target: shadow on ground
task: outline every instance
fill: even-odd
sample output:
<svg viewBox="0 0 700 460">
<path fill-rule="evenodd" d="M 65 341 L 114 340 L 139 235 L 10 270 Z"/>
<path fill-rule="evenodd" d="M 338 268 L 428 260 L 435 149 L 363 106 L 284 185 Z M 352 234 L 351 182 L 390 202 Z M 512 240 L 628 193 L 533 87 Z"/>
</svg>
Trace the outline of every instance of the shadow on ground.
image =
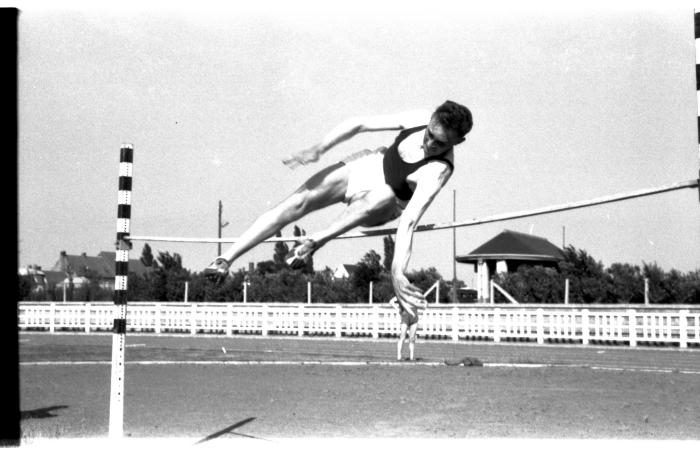
<svg viewBox="0 0 700 460">
<path fill-rule="evenodd" d="M 236 433 L 233 431 L 255 420 L 255 417 L 250 417 L 234 424 L 224 429 L 214 433 L 200 440 L 196 444 L 200 444 L 217 438 L 226 434 L 231 434 L 248 438 L 261 439 L 256 437 L 240 433 Z"/>
<path fill-rule="evenodd" d="M 53 412 L 60 409 L 65 409 L 70 406 L 64 405 L 57 405 L 43 408 L 25 411 L 21 411 L 20 416 L 21 420 L 50 418 L 59 416 Z"/>
</svg>

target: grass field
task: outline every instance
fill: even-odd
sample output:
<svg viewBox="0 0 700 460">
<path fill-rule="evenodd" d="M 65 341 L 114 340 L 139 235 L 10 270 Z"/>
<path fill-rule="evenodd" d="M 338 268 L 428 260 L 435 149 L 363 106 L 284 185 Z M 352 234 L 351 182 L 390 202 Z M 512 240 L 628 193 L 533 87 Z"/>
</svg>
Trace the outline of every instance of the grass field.
<svg viewBox="0 0 700 460">
<path fill-rule="evenodd" d="M 700 440 L 700 350 L 561 345 L 503 344 L 437 341 L 418 341 L 416 363 L 395 362 L 395 341 L 363 339 L 352 340 L 207 336 L 160 336 L 145 334 L 127 336 L 124 435 L 133 439 L 163 438 L 188 439 L 193 446 L 228 440 L 328 439 L 477 440 L 491 439 L 610 440 Z M 26 444 L 48 439 L 101 439 L 108 434 L 111 334 L 20 333 L 20 378 L 22 443 Z M 444 360 L 469 356 L 481 360 L 483 367 L 445 366 Z"/>
</svg>

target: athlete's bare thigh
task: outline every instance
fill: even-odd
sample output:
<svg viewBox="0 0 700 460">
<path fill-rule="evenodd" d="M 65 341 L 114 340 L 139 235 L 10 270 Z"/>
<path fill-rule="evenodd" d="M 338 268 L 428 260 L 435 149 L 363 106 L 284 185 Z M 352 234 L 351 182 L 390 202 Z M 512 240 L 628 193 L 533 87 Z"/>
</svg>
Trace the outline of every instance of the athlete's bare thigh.
<svg viewBox="0 0 700 460">
<path fill-rule="evenodd" d="M 361 211 L 366 214 L 360 225 L 367 227 L 382 225 L 400 216 L 401 212 L 397 204 L 394 193 L 387 185 L 383 184 L 375 189 L 359 193 L 351 199 L 348 208 L 348 212 Z"/>
<path fill-rule="evenodd" d="M 343 201 L 347 189 L 348 181 L 348 170 L 345 164 L 341 163 L 337 163 L 327 167 L 316 173 L 304 182 L 289 198 L 298 197 L 302 198 L 307 212 L 319 209 Z"/>
</svg>

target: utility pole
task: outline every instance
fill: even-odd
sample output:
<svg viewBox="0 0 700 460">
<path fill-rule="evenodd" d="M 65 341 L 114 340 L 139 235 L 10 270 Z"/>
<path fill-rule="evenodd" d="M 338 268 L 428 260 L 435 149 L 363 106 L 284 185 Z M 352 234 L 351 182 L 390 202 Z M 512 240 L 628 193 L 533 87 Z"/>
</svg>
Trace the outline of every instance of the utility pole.
<svg viewBox="0 0 700 460">
<path fill-rule="evenodd" d="M 454 227 L 452 228 L 453 238 L 453 280 L 452 299 L 453 303 L 457 303 L 458 299 L 457 277 L 456 272 L 456 228 Z M 456 222 L 456 189 L 453 189 L 453 222 Z"/>
<path fill-rule="evenodd" d="M 563 249 L 566 248 L 566 226 L 562 226 L 562 247 Z"/>
<path fill-rule="evenodd" d="M 218 238 L 221 239 L 222 237 L 222 229 L 230 223 L 226 222 L 222 223 L 222 209 L 223 209 L 221 200 L 219 200 L 218 205 Z M 221 242 L 220 242 L 218 243 L 217 244 L 217 252 L 216 256 L 218 257 L 221 253 Z"/>
</svg>

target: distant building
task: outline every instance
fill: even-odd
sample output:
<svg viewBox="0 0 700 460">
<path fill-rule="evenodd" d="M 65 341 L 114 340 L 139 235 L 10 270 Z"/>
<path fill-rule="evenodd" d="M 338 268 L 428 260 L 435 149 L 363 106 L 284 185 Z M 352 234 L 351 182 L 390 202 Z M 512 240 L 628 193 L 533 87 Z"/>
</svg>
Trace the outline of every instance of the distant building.
<svg viewBox="0 0 700 460">
<path fill-rule="evenodd" d="M 101 288 L 109 289 L 113 289 L 114 285 L 115 267 L 115 262 L 116 252 L 101 251 L 97 256 L 88 256 L 84 252 L 80 255 L 71 255 L 66 253 L 66 251 L 61 251 L 58 260 L 53 266 L 51 270 L 45 272 L 45 282 L 47 285 L 54 280 L 57 287 L 70 283 L 71 278 L 74 286 L 78 287 L 89 280 L 87 275 L 93 275 L 97 277 Z M 146 266 L 138 259 L 129 259 L 129 272 L 140 276 L 148 272 L 153 269 Z M 60 282 L 56 280 L 60 278 Z"/>
<path fill-rule="evenodd" d="M 32 291 L 35 292 L 39 292 L 44 290 L 46 285 L 45 279 L 46 277 L 45 273 L 39 265 L 29 265 L 26 267 L 20 267 L 18 270 L 18 274 L 31 280 L 33 286 Z"/>
<path fill-rule="evenodd" d="M 333 272 L 333 277 L 337 279 L 349 278 L 353 273 L 357 270 L 358 266 L 357 264 L 340 264 Z"/>
<path fill-rule="evenodd" d="M 564 252 L 559 248 L 544 238 L 505 229 L 503 232 L 475 249 L 467 255 L 455 257 L 457 262 L 471 264 L 476 267 L 477 279 L 477 293 L 480 301 L 490 301 L 490 281 L 493 273 L 501 273 L 514 272 L 522 265 L 536 265 L 557 267 L 559 262 L 564 260 Z"/>
</svg>

